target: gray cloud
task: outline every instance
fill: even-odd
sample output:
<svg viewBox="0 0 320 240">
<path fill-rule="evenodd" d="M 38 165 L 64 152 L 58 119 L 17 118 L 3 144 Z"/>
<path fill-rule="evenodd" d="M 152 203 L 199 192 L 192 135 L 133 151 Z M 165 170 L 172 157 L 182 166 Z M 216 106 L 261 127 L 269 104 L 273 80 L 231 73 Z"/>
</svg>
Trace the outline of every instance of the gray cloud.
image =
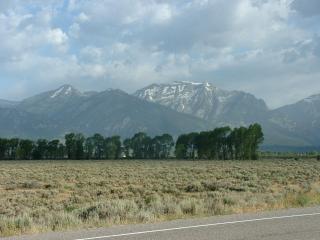
<svg viewBox="0 0 320 240">
<path fill-rule="evenodd" d="M 318 0 L 294 0 L 292 3 L 292 7 L 301 14 L 305 17 L 311 17 L 316 15 L 320 15 L 320 1 Z"/>
<path fill-rule="evenodd" d="M 163 24 L 156 28 L 152 25 L 149 25 L 143 36 L 143 41 L 150 45 L 157 45 L 159 48 L 169 52 L 173 52 L 188 51 L 196 45 L 201 44 L 211 46 L 222 47 L 226 44 L 225 40 L 229 32 L 233 31 L 234 24 L 232 20 L 235 16 L 236 12 L 236 8 L 239 2 L 240 1 L 210 1 L 206 4 L 200 4 L 197 2 L 188 6 L 178 12 L 175 18 L 171 19 L 169 23 Z M 222 11 L 225 14 L 221 14 Z"/>
</svg>

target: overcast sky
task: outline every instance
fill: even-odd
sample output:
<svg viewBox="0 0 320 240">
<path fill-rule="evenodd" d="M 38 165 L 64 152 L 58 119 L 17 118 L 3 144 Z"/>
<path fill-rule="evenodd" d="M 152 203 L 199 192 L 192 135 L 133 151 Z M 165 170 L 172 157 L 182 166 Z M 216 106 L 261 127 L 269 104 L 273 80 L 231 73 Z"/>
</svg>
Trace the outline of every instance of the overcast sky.
<svg viewBox="0 0 320 240">
<path fill-rule="evenodd" d="M 71 84 L 82 90 L 103 90 L 109 88 L 119 88 L 130 93 L 137 89 L 152 83 L 165 83 L 177 80 L 206 81 L 214 84 L 218 87 L 231 90 L 244 90 L 264 99 L 271 108 L 294 102 L 311 94 L 320 93 L 320 0 L 127 0 L 0 0 L 0 98 L 18 100 L 49 89 L 54 89 L 65 83 Z"/>
</svg>

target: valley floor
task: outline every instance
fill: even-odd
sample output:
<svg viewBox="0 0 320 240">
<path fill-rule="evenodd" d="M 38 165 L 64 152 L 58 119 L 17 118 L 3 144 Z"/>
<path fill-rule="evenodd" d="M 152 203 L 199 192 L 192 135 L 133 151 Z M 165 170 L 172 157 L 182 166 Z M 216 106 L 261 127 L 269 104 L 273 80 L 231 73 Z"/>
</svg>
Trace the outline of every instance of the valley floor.
<svg viewBox="0 0 320 240">
<path fill-rule="evenodd" d="M 12 161 L 0 162 L 0 236 L 4 236 L 62 230 L 108 226 L 116 224 L 124 224 L 154 222 L 174 219 L 261 211 L 265 210 L 307 206 L 320 204 L 320 161 L 312 160 L 271 160 L 249 161 L 120 161 Z"/>
</svg>

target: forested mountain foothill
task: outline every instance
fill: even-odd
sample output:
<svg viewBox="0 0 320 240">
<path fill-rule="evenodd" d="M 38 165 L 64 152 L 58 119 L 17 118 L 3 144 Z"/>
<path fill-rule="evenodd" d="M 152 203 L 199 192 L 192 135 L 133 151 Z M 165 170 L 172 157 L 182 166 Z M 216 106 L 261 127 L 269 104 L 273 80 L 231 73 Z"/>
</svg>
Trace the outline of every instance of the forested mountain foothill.
<svg viewBox="0 0 320 240">
<path fill-rule="evenodd" d="M 175 143 L 172 136 L 168 134 L 152 137 L 142 132 L 136 133 L 133 137 L 123 140 L 118 136 L 105 137 L 99 134 L 95 134 L 86 138 L 83 134 L 77 133 L 69 133 L 65 135 L 65 141 L 40 139 L 34 141 L 27 139 L 22 139 L 14 138 L 12 139 L 0 138 L 0 160 L 59 160 L 68 159 L 72 160 L 91 159 L 95 160 L 110 159 L 167 159 L 171 158 L 184 159 L 217 159 L 221 160 L 236 159 L 258 159 L 258 149 L 264 138 L 261 126 L 258 124 L 252 124 L 248 128 L 244 127 L 236 128 L 225 127 L 217 128 L 211 131 L 195 132 L 180 135 Z"/>
</svg>

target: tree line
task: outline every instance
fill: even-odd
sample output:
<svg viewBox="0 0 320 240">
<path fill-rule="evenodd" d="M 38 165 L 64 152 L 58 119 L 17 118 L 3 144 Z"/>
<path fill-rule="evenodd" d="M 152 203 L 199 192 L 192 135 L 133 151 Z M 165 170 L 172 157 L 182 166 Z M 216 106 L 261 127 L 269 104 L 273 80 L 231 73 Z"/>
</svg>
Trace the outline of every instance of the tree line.
<svg viewBox="0 0 320 240">
<path fill-rule="evenodd" d="M 219 159 L 223 160 L 234 159 L 257 159 L 259 146 L 263 141 L 263 133 L 260 124 L 254 124 L 247 127 L 234 128 L 226 127 L 217 128 L 211 131 L 196 132 L 180 135 L 176 142 L 170 134 L 164 134 L 159 136 L 151 137 L 142 132 L 136 133 L 133 137 L 123 140 L 118 136 L 105 137 L 99 134 L 87 137 L 79 133 L 67 133 L 62 141 L 57 139 L 52 140 L 42 139 L 35 140 L 14 138 L 10 139 L 0 138 L 0 160 L 35 160 L 90 159 L 96 160 L 107 159 L 167 159 L 171 158 L 186 159 Z"/>
<path fill-rule="evenodd" d="M 198 133 L 192 133 L 180 135 L 177 140 L 175 148 L 175 154 L 177 158 L 184 159 L 193 159 L 197 158 L 202 159 L 209 159 L 224 160 L 233 159 L 237 160 L 252 159 L 257 159 L 259 146 L 264 141 L 264 135 L 261 126 L 258 124 L 252 124 L 247 128 L 243 127 L 231 129 L 230 127 L 217 128 L 211 131 L 205 131 Z"/>
</svg>

